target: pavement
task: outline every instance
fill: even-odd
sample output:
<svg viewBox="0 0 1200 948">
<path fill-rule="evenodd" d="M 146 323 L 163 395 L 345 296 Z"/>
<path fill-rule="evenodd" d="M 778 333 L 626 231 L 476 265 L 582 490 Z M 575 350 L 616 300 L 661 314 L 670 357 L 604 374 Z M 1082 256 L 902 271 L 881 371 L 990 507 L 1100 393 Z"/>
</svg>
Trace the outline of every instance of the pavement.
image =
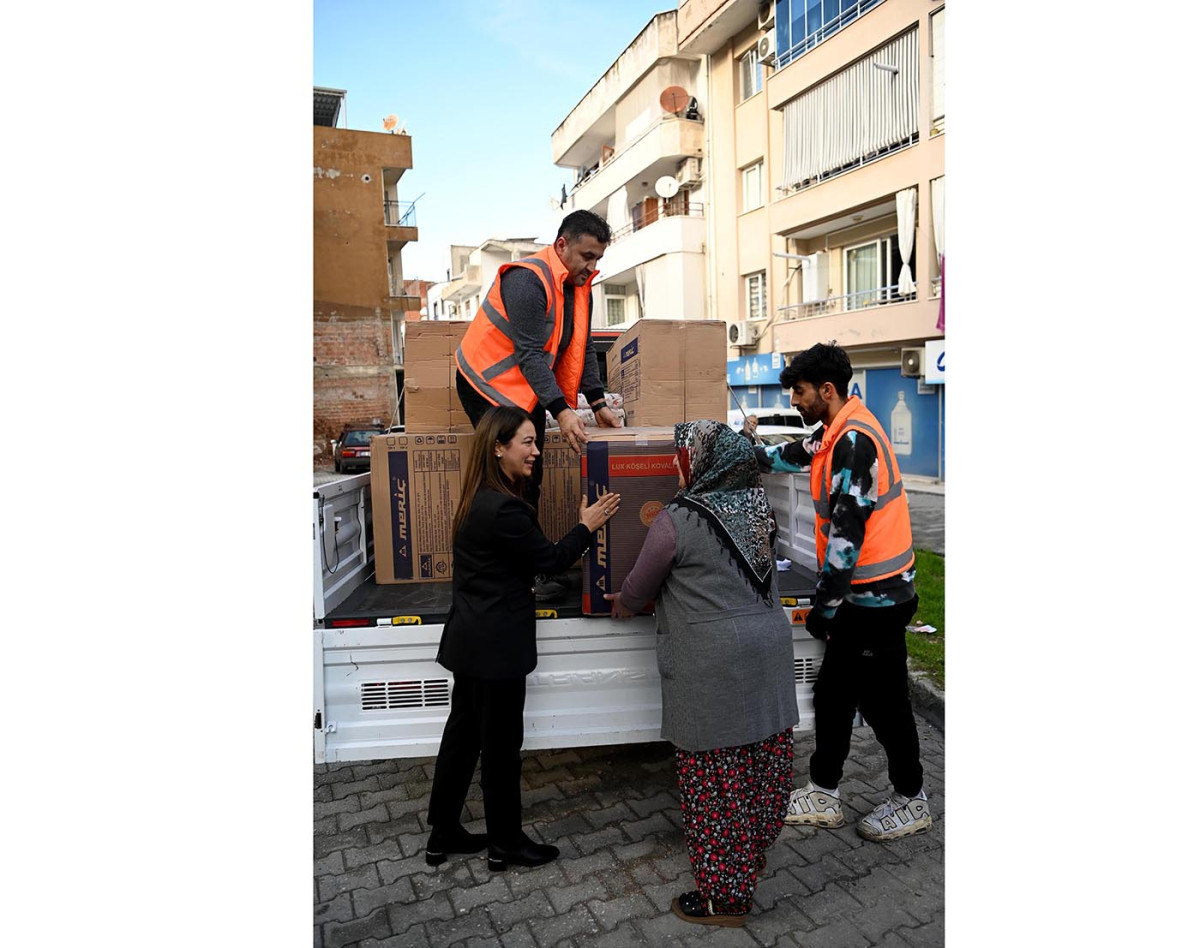
<svg viewBox="0 0 1200 948">
<path fill-rule="evenodd" d="M 533 752 L 523 755 L 523 813 L 530 836 L 559 846 L 563 855 L 552 865 L 490 873 L 483 855 L 453 857 L 437 869 L 425 865 L 426 812 L 435 759 L 427 757 L 314 766 L 314 945 L 318 948 L 396 948 L 414 946 L 609 948 L 706 945 L 829 948 L 909 948 L 944 945 L 944 694 L 919 674 L 909 676 L 934 824 L 930 832 L 887 844 L 859 839 L 852 825 L 890 792 L 885 756 L 869 727 L 855 728 L 841 791 L 847 824 L 839 829 L 784 826 L 755 895 L 755 908 L 741 930 L 686 924 L 670 914 L 670 899 L 694 886 L 683 842 L 672 747 L 665 742 Z M 944 555 L 944 484 L 907 478 L 915 546 Z M 794 778 L 796 786 L 805 783 L 814 734 L 796 732 Z M 477 774 L 464 816 L 469 831 L 485 830 Z M 334 479 L 333 470 L 316 470 L 314 484 Z"/>
<path fill-rule="evenodd" d="M 852 824 L 889 793 L 885 756 L 868 728 L 855 728 L 841 792 L 847 823 L 838 829 L 786 826 L 769 854 L 748 921 L 740 930 L 685 924 L 669 911 L 672 898 L 694 887 L 682 835 L 672 747 L 666 742 L 525 753 L 523 770 L 523 813 L 530 836 L 560 846 L 562 856 L 550 865 L 490 873 L 483 855 L 452 857 L 436 869 L 425 865 L 426 811 L 434 764 L 432 757 L 316 766 L 314 778 L 314 945 L 318 948 L 394 948 L 413 946 L 611 948 L 708 945 L 825 948 L 909 948 L 944 945 L 944 737 L 933 725 L 917 719 L 926 787 L 936 822 L 930 832 L 885 844 L 860 839 Z M 807 779 L 807 762 L 813 748 L 812 732 L 796 733 L 794 774 L 798 786 Z M 476 833 L 485 830 L 477 776 L 466 806 L 465 826 Z"/>
</svg>

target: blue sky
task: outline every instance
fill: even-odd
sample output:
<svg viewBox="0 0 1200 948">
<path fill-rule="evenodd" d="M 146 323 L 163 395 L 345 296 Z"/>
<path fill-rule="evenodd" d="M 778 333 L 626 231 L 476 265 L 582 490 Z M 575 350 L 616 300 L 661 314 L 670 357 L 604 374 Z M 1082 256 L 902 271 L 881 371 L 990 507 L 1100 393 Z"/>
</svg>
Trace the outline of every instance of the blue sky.
<svg viewBox="0 0 1200 948">
<path fill-rule="evenodd" d="M 551 133 L 656 13 L 676 9 L 672 0 L 607 0 L 600 4 L 566 4 L 540 0 L 462 0 L 452 3 L 315 0 L 313 11 L 313 84 L 346 90 L 349 128 L 381 132 L 384 115 L 396 114 L 412 136 L 414 167 L 400 179 L 400 199 L 417 200 L 418 241 L 403 249 L 404 277 L 444 280 L 451 243 L 475 245 L 490 237 L 530 237 L 550 241 L 562 214 L 548 202 L 573 181 L 573 171 L 555 166 L 551 159 Z"/>
</svg>

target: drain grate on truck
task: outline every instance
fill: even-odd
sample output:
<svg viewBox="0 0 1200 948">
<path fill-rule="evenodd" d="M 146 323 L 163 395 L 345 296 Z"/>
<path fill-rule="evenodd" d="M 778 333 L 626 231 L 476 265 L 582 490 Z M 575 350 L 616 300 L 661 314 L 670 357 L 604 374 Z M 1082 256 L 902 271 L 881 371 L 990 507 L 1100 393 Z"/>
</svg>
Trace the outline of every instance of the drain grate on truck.
<svg viewBox="0 0 1200 948">
<path fill-rule="evenodd" d="M 365 682 L 361 684 L 361 710 L 389 710 L 428 707 L 448 707 L 450 703 L 449 696 L 449 679 L 439 679 L 379 682 Z"/>
<path fill-rule="evenodd" d="M 803 657 L 805 658 L 794 658 L 794 674 L 796 682 L 807 683 L 815 683 L 821 664 L 820 658 Z"/>
</svg>

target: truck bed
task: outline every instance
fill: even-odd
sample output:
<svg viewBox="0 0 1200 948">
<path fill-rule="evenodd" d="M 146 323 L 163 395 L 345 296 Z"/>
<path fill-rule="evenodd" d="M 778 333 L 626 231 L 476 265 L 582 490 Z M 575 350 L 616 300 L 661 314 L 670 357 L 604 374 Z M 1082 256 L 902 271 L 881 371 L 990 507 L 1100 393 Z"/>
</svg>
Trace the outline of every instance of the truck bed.
<svg viewBox="0 0 1200 948">
<path fill-rule="evenodd" d="M 444 623 L 450 606 L 452 582 L 433 582 L 398 584 L 377 584 L 372 577 L 353 590 L 346 599 L 326 615 L 326 627 L 339 627 L 350 621 L 360 625 L 363 619 L 374 626 L 378 621 L 400 617 L 418 619 L 424 625 Z M 811 599 L 816 587 L 817 576 L 804 566 L 794 563 L 779 575 L 779 587 L 781 596 Z M 578 618 L 583 616 L 581 603 L 582 573 L 578 568 L 568 571 L 571 588 L 559 601 L 537 603 L 540 610 L 553 610 L 556 618 Z"/>
</svg>

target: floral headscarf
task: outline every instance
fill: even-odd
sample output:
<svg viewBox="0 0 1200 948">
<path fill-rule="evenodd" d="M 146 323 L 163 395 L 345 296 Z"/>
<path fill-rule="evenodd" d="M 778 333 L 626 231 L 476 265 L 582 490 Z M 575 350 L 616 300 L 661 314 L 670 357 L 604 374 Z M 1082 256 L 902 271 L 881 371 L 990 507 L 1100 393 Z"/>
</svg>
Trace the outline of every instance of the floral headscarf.
<svg viewBox="0 0 1200 948">
<path fill-rule="evenodd" d="M 675 424 L 675 444 L 681 471 L 687 486 L 676 495 L 675 502 L 699 512 L 714 528 L 719 539 L 734 555 L 735 563 L 763 598 L 769 598 L 772 564 L 773 513 L 762 486 L 758 466 L 750 442 L 723 423 L 706 419 Z"/>
</svg>

